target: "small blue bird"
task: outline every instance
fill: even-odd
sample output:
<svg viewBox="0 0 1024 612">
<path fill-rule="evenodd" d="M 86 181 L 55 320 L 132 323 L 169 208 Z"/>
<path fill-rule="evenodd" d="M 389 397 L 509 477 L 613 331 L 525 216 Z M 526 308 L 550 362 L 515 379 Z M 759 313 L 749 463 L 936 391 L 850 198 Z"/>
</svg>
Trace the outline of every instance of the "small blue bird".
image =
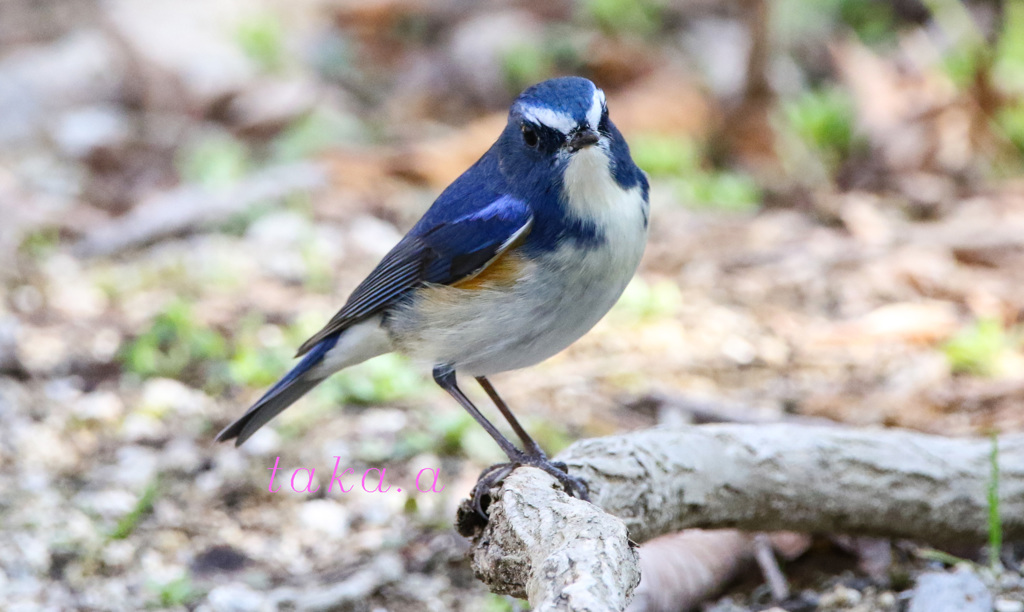
<svg viewBox="0 0 1024 612">
<path fill-rule="evenodd" d="M 304 358 L 237 420 L 218 434 L 217 441 L 236 439 L 236 446 L 308 391 L 338 370 L 394 350 L 433 365 L 433 379 L 479 422 L 507 454 L 509 462 L 486 469 L 472 495 L 475 508 L 483 515 L 481 497 L 518 465 L 535 466 L 555 476 L 571 494 L 587 499 L 585 483 L 567 474 L 565 464 L 551 462 L 498 395 L 486 376 L 535 364 L 558 353 L 591 329 L 613 306 L 636 271 L 646 244 L 649 211 L 648 180 L 630 157 L 628 145 L 609 117 L 604 93 L 586 78 L 567 77 L 548 80 L 528 88 L 512 103 L 506 128 L 486 153 L 443 192 L 424 215 L 355 290 L 338 313 L 297 351 Z M 475 377 L 524 445 L 520 450 L 487 420 L 457 385 L 456 372 Z"/>
</svg>

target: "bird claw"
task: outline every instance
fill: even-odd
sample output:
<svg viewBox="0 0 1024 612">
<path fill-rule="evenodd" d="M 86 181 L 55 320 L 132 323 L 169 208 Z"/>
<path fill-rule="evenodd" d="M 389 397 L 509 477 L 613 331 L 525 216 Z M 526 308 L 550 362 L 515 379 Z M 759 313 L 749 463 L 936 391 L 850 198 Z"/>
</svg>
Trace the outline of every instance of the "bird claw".
<svg viewBox="0 0 1024 612">
<path fill-rule="evenodd" d="M 510 462 L 511 463 L 502 463 L 493 465 L 483 471 L 480 476 L 477 483 L 474 487 L 471 494 L 472 505 L 476 513 L 486 521 L 488 517 L 486 507 L 490 505 L 490 490 L 497 485 L 513 471 L 518 465 Z M 486 497 L 487 503 L 483 503 Z"/>
<path fill-rule="evenodd" d="M 537 457 L 524 455 L 512 461 L 493 465 L 483 470 L 471 494 L 472 506 L 479 516 L 486 520 L 488 516 L 486 508 L 490 503 L 490 490 L 499 484 L 519 466 L 528 466 L 538 468 L 555 478 L 569 495 L 585 501 L 589 501 L 589 488 L 583 480 L 568 474 L 568 466 L 562 462 L 553 462 L 543 456 Z M 483 503 L 486 496 L 487 504 Z"/>
</svg>

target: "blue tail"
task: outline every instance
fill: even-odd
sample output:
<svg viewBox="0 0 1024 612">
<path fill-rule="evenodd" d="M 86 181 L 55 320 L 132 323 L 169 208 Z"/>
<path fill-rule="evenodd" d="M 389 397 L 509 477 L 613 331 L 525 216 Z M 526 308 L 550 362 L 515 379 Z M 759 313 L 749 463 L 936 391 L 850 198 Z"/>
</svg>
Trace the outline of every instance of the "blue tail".
<svg viewBox="0 0 1024 612">
<path fill-rule="evenodd" d="M 309 371 L 321 362 L 326 354 L 337 344 L 340 334 L 334 334 L 315 345 L 294 368 L 265 393 L 244 415 L 228 426 L 217 435 L 216 441 L 236 440 L 235 445 L 240 446 L 259 429 L 323 380 L 308 375 Z"/>
</svg>

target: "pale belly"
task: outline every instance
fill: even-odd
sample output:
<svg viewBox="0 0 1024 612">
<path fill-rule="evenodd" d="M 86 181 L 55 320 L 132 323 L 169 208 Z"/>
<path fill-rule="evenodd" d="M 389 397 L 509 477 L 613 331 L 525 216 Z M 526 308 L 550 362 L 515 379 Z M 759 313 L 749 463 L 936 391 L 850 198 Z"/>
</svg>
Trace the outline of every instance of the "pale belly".
<svg viewBox="0 0 1024 612">
<path fill-rule="evenodd" d="M 392 313 L 386 325 L 396 349 L 418 359 L 454 366 L 457 371 L 472 375 L 486 375 L 533 365 L 563 350 L 591 329 L 617 301 L 639 264 L 646 238 L 646 231 L 638 226 L 633 231 L 611 238 L 599 248 L 585 251 L 569 247 L 527 264 L 516 282 L 485 289 L 464 289 L 438 286 L 425 289 L 413 303 Z"/>
</svg>

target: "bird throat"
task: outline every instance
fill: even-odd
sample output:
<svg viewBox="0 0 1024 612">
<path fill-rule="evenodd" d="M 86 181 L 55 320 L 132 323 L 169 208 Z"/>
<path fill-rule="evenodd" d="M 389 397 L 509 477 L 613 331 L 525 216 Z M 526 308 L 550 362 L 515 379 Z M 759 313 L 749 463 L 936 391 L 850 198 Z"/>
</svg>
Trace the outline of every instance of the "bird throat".
<svg viewBox="0 0 1024 612">
<path fill-rule="evenodd" d="M 594 222 L 600 227 L 605 226 L 603 222 L 609 215 L 613 215 L 615 209 L 622 206 L 625 199 L 629 198 L 628 192 L 614 179 L 611 169 L 611 161 L 606 151 L 599 144 L 578 150 L 569 160 L 564 175 L 562 195 L 569 214 L 582 220 Z"/>
</svg>

